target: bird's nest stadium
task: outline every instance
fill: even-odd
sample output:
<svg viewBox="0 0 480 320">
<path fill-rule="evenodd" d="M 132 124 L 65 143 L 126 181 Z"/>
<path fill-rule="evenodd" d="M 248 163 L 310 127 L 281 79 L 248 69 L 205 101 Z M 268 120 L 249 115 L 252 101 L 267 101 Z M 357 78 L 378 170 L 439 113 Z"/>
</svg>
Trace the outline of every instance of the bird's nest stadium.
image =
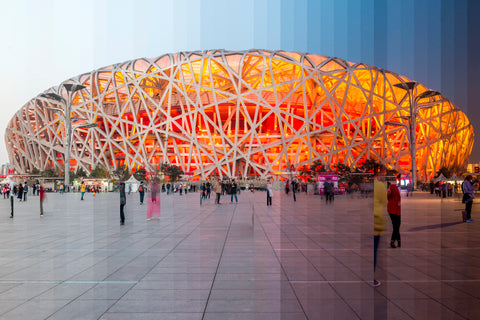
<svg viewBox="0 0 480 320">
<path fill-rule="evenodd" d="M 19 172 L 52 168 L 62 170 L 68 158 L 73 171 L 82 168 L 87 171 L 100 165 L 111 171 L 122 166 L 134 171 L 144 166 L 149 172 L 163 163 L 179 165 L 186 174 L 202 179 L 208 176 L 265 178 L 275 174 L 283 174 L 318 160 L 331 169 L 336 162 L 355 167 L 367 159 L 377 160 L 389 168 L 408 173 L 411 167 L 410 149 L 413 145 L 419 177 L 429 179 L 441 167 L 460 169 L 466 165 L 472 149 L 474 135 L 472 126 L 464 113 L 439 93 L 398 74 L 364 64 L 348 62 L 339 58 L 293 52 L 258 50 L 234 51 L 213 50 L 168 54 L 149 59 L 143 58 L 116 64 L 73 77 L 31 99 L 12 118 L 7 128 L 5 137 L 11 165 Z"/>
</svg>

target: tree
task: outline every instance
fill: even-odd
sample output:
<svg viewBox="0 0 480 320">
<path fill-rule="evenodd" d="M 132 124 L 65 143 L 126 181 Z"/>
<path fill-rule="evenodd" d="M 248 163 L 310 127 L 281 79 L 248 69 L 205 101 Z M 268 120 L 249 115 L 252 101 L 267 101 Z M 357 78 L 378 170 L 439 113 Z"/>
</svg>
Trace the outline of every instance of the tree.
<svg viewBox="0 0 480 320">
<path fill-rule="evenodd" d="M 129 179 L 130 175 L 130 173 L 127 167 L 119 167 L 112 172 L 112 177 L 116 180 L 121 181 L 125 181 Z"/>
<path fill-rule="evenodd" d="M 165 173 L 170 179 L 170 181 L 174 182 L 181 178 L 179 177 L 185 173 L 181 170 L 181 168 L 175 165 L 167 165 L 166 168 Z"/>
<path fill-rule="evenodd" d="M 436 172 L 437 176 L 437 177 L 441 174 L 443 174 L 446 178 L 450 178 L 453 174 L 453 170 L 454 169 L 443 166 Z"/>
<path fill-rule="evenodd" d="M 40 173 L 44 177 L 55 177 L 59 176 L 59 173 L 56 171 L 50 168 L 47 169 Z"/>
<path fill-rule="evenodd" d="M 93 178 L 100 178 L 98 179 L 106 178 L 110 178 L 110 174 L 109 173 L 102 165 L 99 165 L 95 167 L 90 174 L 90 177 Z"/>
<path fill-rule="evenodd" d="M 39 169 L 34 167 L 31 171 L 31 174 L 34 175 L 38 175 L 40 174 L 40 170 Z"/>
<path fill-rule="evenodd" d="M 84 169 L 80 167 L 80 168 L 77 169 L 76 176 L 79 177 L 86 178 L 88 176 L 87 173 L 83 170 Z"/>
<path fill-rule="evenodd" d="M 349 174 L 351 172 L 351 168 L 348 166 L 342 163 L 338 163 L 334 165 L 335 170 L 337 174 L 341 176 L 345 176 Z"/>
<path fill-rule="evenodd" d="M 375 174 L 380 173 L 385 171 L 385 166 L 378 161 L 379 160 L 372 159 L 368 159 L 364 161 L 364 163 L 358 168 L 362 171 L 367 173 L 371 173 Z"/>
<path fill-rule="evenodd" d="M 319 160 L 314 160 L 310 168 L 311 172 L 312 175 L 316 175 L 318 173 L 327 171 L 327 170 L 324 164 Z"/>
<path fill-rule="evenodd" d="M 300 169 L 299 175 L 301 179 L 305 182 L 309 181 L 310 180 L 312 175 L 312 171 L 305 165 L 299 168 L 299 171 Z"/>
<path fill-rule="evenodd" d="M 134 174 L 133 174 L 135 178 L 139 181 L 145 181 L 146 179 L 146 173 L 147 173 L 145 168 L 141 168 L 137 170 L 136 170 Z"/>
</svg>

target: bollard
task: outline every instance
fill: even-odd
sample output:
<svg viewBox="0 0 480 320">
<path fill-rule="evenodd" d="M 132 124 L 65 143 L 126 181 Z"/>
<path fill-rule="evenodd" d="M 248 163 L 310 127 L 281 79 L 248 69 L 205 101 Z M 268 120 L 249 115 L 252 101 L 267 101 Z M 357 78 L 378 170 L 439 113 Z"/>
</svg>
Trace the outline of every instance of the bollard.
<svg viewBox="0 0 480 320">
<path fill-rule="evenodd" d="M 10 197 L 11 207 L 11 217 L 9 218 L 13 218 L 14 214 L 14 197 L 12 196 Z"/>
</svg>

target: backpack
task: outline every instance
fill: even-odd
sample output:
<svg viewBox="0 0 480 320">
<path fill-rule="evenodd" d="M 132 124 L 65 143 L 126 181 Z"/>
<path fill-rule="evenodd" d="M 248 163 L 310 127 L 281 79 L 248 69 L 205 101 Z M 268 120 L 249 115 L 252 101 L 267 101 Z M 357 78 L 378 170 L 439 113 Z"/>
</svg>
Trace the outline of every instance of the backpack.
<svg viewBox="0 0 480 320">
<path fill-rule="evenodd" d="M 144 190 L 142 185 L 140 185 L 138 190 L 140 191 L 138 192 L 143 192 Z"/>
</svg>

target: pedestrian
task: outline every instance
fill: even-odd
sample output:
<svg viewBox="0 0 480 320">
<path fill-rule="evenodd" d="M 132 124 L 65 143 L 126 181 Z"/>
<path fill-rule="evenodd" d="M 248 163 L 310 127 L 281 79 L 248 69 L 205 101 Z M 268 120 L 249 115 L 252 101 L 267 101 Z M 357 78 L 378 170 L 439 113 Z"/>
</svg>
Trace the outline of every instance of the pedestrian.
<svg viewBox="0 0 480 320">
<path fill-rule="evenodd" d="M 46 195 L 43 186 L 40 185 L 39 190 L 40 206 L 40 217 L 43 217 L 43 203 L 45 199 Z"/>
<path fill-rule="evenodd" d="M 17 197 L 19 201 L 22 201 L 23 193 L 23 187 L 21 183 L 18 186 L 17 193 Z"/>
<path fill-rule="evenodd" d="M 161 207 L 160 198 L 160 186 L 157 180 L 155 178 L 150 185 L 149 188 L 149 194 L 147 204 L 147 220 L 151 220 L 153 216 L 158 216 L 156 217 L 160 218 L 160 211 Z"/>
<path fill-rule="evenodd" d="M 273 189 L 271 181 L 269 180 L 267 183 L 267 206 L 271 206 L 272 205 Z"/>
<path fill-rule="evenodd" d="M 218 181 L 217 181 L 214 187 L 214 192 L 216 193 L 216 197 L 215 202 L 216 204 L 220 204 L 220 200 L 222 189 L 221 183 Z"/>
<path fill-rule="evenodd" d="M 466 221 L 467 222 L 474 222 L 474 221 L 471 217 L 472 206 L 473 204 L 473 200 L 475 197 L 474 190 L 473 177 L 472 175 L 468 175 L 465 179 L 462 185 L 463 195 L 463 197 L 462 202 L 465 203 L 465 211 L 467 212 Z"/>
<path fill-rule="evenodd" d="M 141 182 L 138 189 L 140 197 L 140 205 L 143 205 L 144 200 L 145 188 L 143 181 L 141 181 Z"/>
<path fill-rule="evenodd" d="M 326 200 L 326 203 L 331 203 L 334 199 L 334 185 L 330 178 L 326 178 L 328 179 L 324 182 L 324 192 Z"/>
<path fill-rule="evenodd" d="M 285 185 L 285 193 L 288 195 L 290 188 L 288 179 Z"/>
<path fill-rule="evenodd" d="M 210 199 L 211 189 L 211 185 L 209 181 L 206 184 L 206 199 L 208 196 L 208 199 Z"/>
<path fill-rule="evenodd" d="M 26 181 L 23 186 L 23 201 L 25 202 L 27 201 L 28 185 Z"/>
<path fill-rule="evenodd" d="M 374 275 L 373 286 L 375 287 L 380 286 L 381 282 L 375 279 L 375 272 L 377 260 L 377 252 L 379 244 L 380 237 L 385 229 L 385 221 L 383 217 L 383 212 L 384 208 L 387 203 L 387 191 L 385 185 L 381 182 L 375 179 L 374 184 Z"/>
<path fill-rule="evenodd" d="M 411 182 L 409 182 L 407 186 L 407 194 L 406 192 L 407 197 L 409 196 L 413 196 L 413 183 Z"/>
<path fill-rule="evenodd" d="M 389 214 L 390 218 L 392 222 L 393 230 L 391 238 L 391 242 L 390 244 L 391 248 L 396 248 L 395 241 L 397 241 L 397 246 L 401 247 L 400 229 L 401 219 L 401 198 L 399 190 L 396 184 L 393 183 L 389 185 L 387 193 L 388 202 L 387 205 L 387 210 Z"/>
<path fill-rule="evenodd" d="M 237 192 L 237 185 L 233 179 L 230 187 L 231 199 L 232 204 L 233 202 L 233 197 L 235 196 L 236 203 L 238 203 Z"/>
<path fill-rule="evenodd" d="M 124 207 L 126 203 L 125 185 L 126 184 L 122 182 L 120 185 L 119 192 L 120 190 L 120 224 L 123 225 L 124 225 L 125 220 Z"/>
<path fill-rule="evenodd" d="M 130 182 L 128 185 L 128 195 L 130 195 L 132 191 L 132 185 Z"/>
<path fill-rule="evenodd" d="M 206 184 L 204 183 L 202 183 L 200 187 L 201 197 L 200 195 L 201 200 L 206 200 Z"/>
<path fill-rule="evenodd" d="M 86 191 L 86 186 L 84 182 L 82 182 L 80 187 L 81 195 L 81 200 L 84 200 L 84 195 Z"/>
<path fill-rule="evenodd" d="M 294 202 L 296 202 L 296 193 L 297 183 L 294 179 L 292 182 L 292 190 Z"/>
</svg>

